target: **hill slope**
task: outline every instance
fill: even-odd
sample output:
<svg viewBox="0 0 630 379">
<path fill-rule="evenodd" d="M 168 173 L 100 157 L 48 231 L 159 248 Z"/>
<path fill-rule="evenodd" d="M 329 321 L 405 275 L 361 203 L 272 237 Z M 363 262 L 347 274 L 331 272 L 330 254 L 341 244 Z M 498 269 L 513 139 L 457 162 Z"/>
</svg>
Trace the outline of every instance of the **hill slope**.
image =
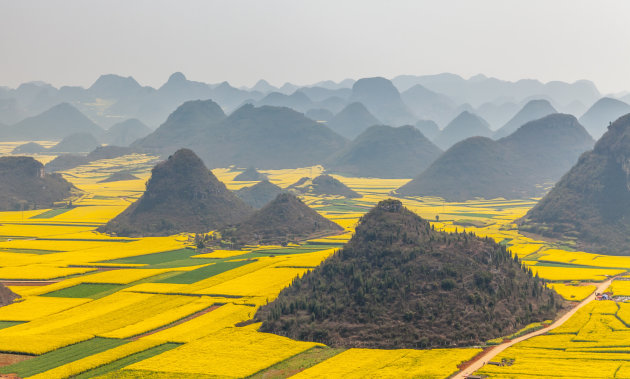
<svg viewBox="0 0 630 379">
<path fill-rule="evenodd" d="M 249 187 L 245 187 L 235 191 L 236 195 L 245 202 L 256 209 L 260 209 L 277 197 L 277 195 L 283 192 L 282 188 L 272 183 L 265 179 L 254 185 Z"/>
<path fill-rule="evenodd" d="M 38 115 L 27 118 L 15 124 L 0 129 L 0 140 L 7 140 L 11 141 L 22 140 L 60 140 L 69 135 L 76 133 L 89 133 L 98 138 L 99 138 L 105 133 L 103 129 L 90 120 L 74 107 L 67 103 L 61 103 Z"/>
<path fill-rule="evenodd" d="M 45 174 L 41 163 L 30 157 L 16 156 L 0 157 L 0 176 L 2 179 L 0 182 L 0 210 L 9 211 L 24 209 L 34 209 L 51 206 L 53 202 L 61 201 L 70 196 L 73 186 L 58 174 Z"/>
<path fill-rule="evenodd" d="M 363 132 L 371 126 L 381 124 L 381 122 L 372 115 L 365 107 L 362 103 L 355 102 L 348 105 L 331 119 L 327 124 L 332 130 L 349 139 L 353 139 Z"/>
<path fill-rule="evenodd" d="M 604 97 L 593 104 L 579 119 L 592 136 L 597 139 L 605 133 L 609 124 L 621 116 L 630 112 L 630 105 L 626 103 L 616 99 Z"/>
<path fill-rule="evenodd" d="M 392 82 L 387 79 L 380 77 L 375 77 L 371 78 L 362 78 L 353 84 L 350 101 L 362 103 L 373 115 L 384 123 L 390 125 L 397 126 L 414 123 L 416 119 L 402 99 L 400 94 Z"/>
<path fill-rule="evenodd" d="M 439 127 L 435 122 L 431 120 L 423 119 L 416 122 L 415 126 L 428 140 L 432 141 L 439 135 L 440 131 Z"/>
<path fill-rule="evenodd" d="M 250 244 L 254 243 L 273 244 L 299 241 L 314 236 L 322 236 L 342 232 L 343 228 L 320 215 L 314 210 L 310 208 L 294 195 L 287 193 L 278 194 L 274 200 L 255 213 L 251 217 L 229 229 L 223 231 L 222 235 L 238 244 Z"/>
<path fill-rule="evenodd" d="M 494 133 L 494 138 L 496 139 L 508 136 L 518 129 L 521 126 L 530 121 L 532 121 L 557 112 L 551 104 L 546 100 L 531 100 L 515 115 L 503 126 Z"/>
<path fill-rule="evenodd" d="M 101 145 L 98 142 L 95 137 L 88 133 L 75 133 L 65 137 L 58 143 L 50 148 L 49 151 L 53 152 L 76 153 L 84 153 L 89 152 Z"/>
<path fill-rule="evenodd" d="M 3 306 L 7 305 L 11 303 L 20 296 L 16 294 L 6 287 L 1 283 L 0 284 L 0 307 Z"/>
<path fill-rule="evenodd" d="M 514 331 L 531 322 L 552 318 L 560 301 L 559 297 L 522 269 L 505 249 L 492 241 L 465 234 L 451 234 L 434 231 L 429 223 L 408 210 L 396 199 L 381 202 L 362 218 L 354 236 L 343 249 L 282 291 L 275 301 L 259 309 L 256 318 L 263 321 L 261 331 L 275 333 L 296 339 L 321 342 L 335 347 L 388 348 L 412 348 L 473 345 Z"/>
<path fill-rule="evenodd" d="M 37 143 L 33 142 L 29 142 L 18 146 L 12 150 L 12 154 L 39 154 L 45 152 L 47 149 L 43 146 Z"/>
<path fill-rule="evenodd" d="M 242 172 L 236 176 L 233 180 L 236 181 L 257 181 L 266 180 L 267 176 L 266 175 L 259 172 L 254 167 L 250 166 Z"/>
<path fill-rule="evenodd" d="M 490 137 L 492 133 L 488 123 L 480 117 L 467 111 L 463 111 L 445 127 L 433 141 L 438 146 L 443 149 L 447 149 L 456 143 L 470 137 L 477 136 L 486 137 Z"/>
<path fill-rule="evenodd" d="M 580 154 L 592 147 L 594 141 L 572 115 L 554 114 L 525 124 L 511 135 L 497 141 L 482 137 L 473 137 L 458 143 L 444 153 L 423 172 L 411 181 L 397 190 L 400 195 L 425 196 L 438 196 L 450 201 L 461 201 L 479 197 L 488 199 L 500 197 L 507 198 L 527 198 L 544 194 L 547 186 L 559 179 L 562 174 L 576 162 Z"/>
<path fill-rule="evenodd" d="M 202 161 L 189 149 L 181 149 L 164 161 L 154 167 L 145 192 L 140 198 L 115 218 L 99 229 L 99 231 L 123 236 L 136 235 L 168 235 L 183 232 L 204 232 L 244 220 L 253 210 L 239 199 L 205 167 Z"/>
<path fill-rule="evenodd" d="M 380 125 L 374 125 L 361 134 L 344 149 L 332 157 L 329 163 L 325 164 L 326 169 L 332 172 L 350 176 L 388 178 L 412 178 L 423 171 L 443 152 L 419 131 L 411 126 L 403 126 L 396 128 Z"/>
<path fill-rule="evenodd" d="M 225 114 L 219 105 L 211 100 L 202 101 L 198 100 L 195 101 L 188 101 L 181 105 L 172 113 L 168 116 L 167 120 L 152 133 L 143 138 L 132 143 L 130 147 L 143 149 L 163 156 L 170 154 L 183 147 L 189 147 L 201 131 L 221 121 L 225 118 Z"/>
<path fill-rule="evenodd" d="M 216 126 L 206 129 L 197 135 L 192 147 L 210 167 L 226 167 L 233 164 L 242 167 L 254 166 L 260 169 L 273 169 L 306 167 L 321 163 L 329 156 L 343 147 L 347 141 L 329 128 L 306 117 L 302 114 L 288 108 L 267 106 L 257 107 L 247 104 L 237 110 Z"/>
<path fill-rule="evenodd" d="M 362 196 L 354 191 L 338 180 L 331 176 L 326 174 L 322 174 L 311 180 L 309 177 L 303 177 L 297 182 L 286 188 L 297 193 L 326 196 L 340 196 L 350 198 L 358 198 Z"/>
<path fill-rule="evenodd" d="M 111 126 L 106 133 L 105 140 L 109 145 L 128 146 L 135 141 L 146 136 L 152 132 L 150 128 L 137 119 L 129 119 Z"/>
<path fill-rule="evenodd" d="M 521 223 L 521 229 L 551 237 L 575 240 L 579 249 L 591 252 L 619 255 L 630 255 L 630 192 L 629 188 L 630 130 L 630 113 L 616 120 L 596 144 L 593 150 L 582 155 L 579 160 L 543 199 L 527 213 Z"/>
</svg>

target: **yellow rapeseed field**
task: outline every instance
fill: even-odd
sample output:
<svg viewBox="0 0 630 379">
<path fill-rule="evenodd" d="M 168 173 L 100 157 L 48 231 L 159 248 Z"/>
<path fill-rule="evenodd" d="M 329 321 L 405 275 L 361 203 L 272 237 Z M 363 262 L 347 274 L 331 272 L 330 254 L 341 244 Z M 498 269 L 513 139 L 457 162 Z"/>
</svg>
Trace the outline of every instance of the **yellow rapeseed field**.
<svg viewBox="0 0 630 379">
<path fill-rule="evenodd" d="M 81 359 L 65 364 L 44 372 L 30 377 L 34 379 L 58 379 L 67 378 L 87 371 L 133 354 L 143 351 L 161 344 L 159 341 L 140 339 Z"/>
<path fill-rule="evenodd" d="M 142 370 L 172 373 L 181 373 L 213 375 L 217 377 L 246 377 L 277 363 L 318 345 L 314 343 L 293 341 L 287 338 L 240 328 L 226 328 L 156 356 L 128 366 L 129 370 Z"/>
<path fill-rule="evenodd" d="M 584 299 L 594 292 L 597 286 L 591 285 L 570 285 L 562 283 L 551 283 L 547 286 L 553 289 L 566 300 L 575 301 L 580 301 Z"/>
<path fill-rule="evenodd" d="M 145 256 L 182 249 L 192 245 L 194 235 L 184 233 L 168 237 L 118 238 L 96 232 L 96 228 L 108 221 L 141 196 L 156 157 L 136 154 L 109 160 L 97 161 L 62 173 L 82 192 L 73 202 L 76 207 L 50 218 L 30 218 L 48 211 L 0 212 L 0 280 L 12 281 L 10 288 L 23 297 L 19 302 L 0 309 L 0 321 L 21 321 L 25 323 L 0 329 L 0 352 L 41 354 L 95 337 L 124 338 L 143 336 L 136 341 L 53 368 L 35 377 L 66 378 L 169 341 L 184 345 L 122 368 L 116 375 L 143 373 L 165 377 L 212 375 L 219 377 L 241 377 L 250 375 L 318 345 L 258 332 L 259 322 L 236 328 L 237 323 L 251 322 L 259 306 L 276 298 L 282 289 L 335 253 L 334 245 L 347 243 L 363 213 L 410 179 L 337 178 L 363 196 L 350 202 L 338 197 L 305 196 L 303 201 L 345 228 L 347 233 L 308 241 L 331 246 L 318 251 L 257 257 L 244 265 L 190 283 L 164 280 L 169 275 L 197 270 L 252 251 L 284 248 L 280 246 L 252 246 L 242 250 L 200 251 L 174 263 L 157 259 L 155 263 L 119 263 L 116 259 Z M 594 291 L 591 283 L 630 270 L 630 258 L 564 250 L 564 246 L 536 240 L 519 234 L 514 220 L 523 216 L 536 200 L 480 200 L 451 203 L 432 197 L 411 197 L 401 200 L 409 209 L 430 220 L 437 230 L 470 232 L 491 238 L 512 250 L 566 299 L 578 301 Z M 630 373 L 627 355 L 630 349 L 630 304 L 603 301 L 587 305 L 556 331 L 514 345 L 497 358 L 515 359 L 513 366 L 486 366 L 479 372 L 498 377 L 542 377 L 551 374 L 568 377 L 605 377 Z M 457 365 L 472 358 L 480 349 L 385 350 L 351 349 L 304 370 L 298 377 L 446 377 L 457 371 Z M 51 292 L 89 284 L 120 286 L 118 291 L 98 299 L 51 297 Z M 312 178 L 324 172 L 321 166 L 285 170 L 264 170 L 272 182 L 284 188 L 305 176 Z M 213 169 L 214 174 L 232 190 L 255 183 L 232 181 L 241 170 Z M 138 180 L 97 183 L 123 167 L 134 170 Z M 629 296 L 628 281 L 615 281 L 611 288 L 615 295 Z M 10 151 L 15 144 L 0 144 L 0 151 Z M 24 285 L 31 281 L 47 281 L 41 285 Z M 150 258 L 138 262 L 153 262 Z"/>
<path fill-rule="evenodd" d="M 75 307 L 91 301 L 91 299 L 75 298 L 45 297 L 35 296 L 29 296 L 23 300 L 0 308 L 0 321 L 30 321 Z"/>
<path fill-rule="evenodd" d="M 481 349 L 449 349 L 415 350 L 403 349 L 397 350 L 357 349 L 349 349 L 335 356 L 299 373 L 295 378 L 377 378 L 443 378 L 458 371 L 457 367 L 460 363 L 469 360 L 482 351 Z"/>
</svg>

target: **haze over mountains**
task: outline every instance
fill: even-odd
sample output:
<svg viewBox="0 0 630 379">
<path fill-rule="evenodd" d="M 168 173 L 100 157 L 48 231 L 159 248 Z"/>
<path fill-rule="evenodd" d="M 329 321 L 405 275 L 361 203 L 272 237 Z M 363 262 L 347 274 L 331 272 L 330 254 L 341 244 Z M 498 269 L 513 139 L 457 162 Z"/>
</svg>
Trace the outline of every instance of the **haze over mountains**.
<svg viewBox="0 0 630 379">
<path fill-rule="evenodd" d="M 608 125 L 624 114 L 630 113 L 630 105 L 619 100 L 605 97 L 599 100 L 589 108 L 587 112 L 580 117 L 580 121 L 594 138 L 598 138 L 606 132 Z"/>
<path fill-rule="evenodd" d="M 31 105 L 34 110 L 49 105 L 61 96 L 64 101 L 38 114 L 0 128 L 0 140 L 57 140 L 58 145 L 46 151 L 33 144 L 20 147 L 15 153 L 86 153 L 103 144 L 129 146 L 131 150 L 100 150 L 102 158 L 135 152 L 154 154 L 165 158 L 182 148 L 192 149 L 209 168 L 234 166 L 279 169 L 323 165 L 329 172 L 345 175 L 388 178 L 417 178 L 398 191 L 403 195 L 428 194 L 453 199 L 502 196 L 510 198 L 542 195 L 593 142 L 573 116 L 559 115 L 556 109 L 592 107 L 580 118 L 592 135 L 597 135 L 608 121 L 630 110 L 630 105 L 612 98 L 601 98 L 593 84 L 585 81 L 573 83 L 524 81 L 514 83 L 478 76 L 465 80 L 455 75 L 401 76 L 391 80 L 380 77 L 365 78 L 338 83 L 328 82 L 302 87 L 289 84 L 279 88 L 260 80 L 252 89 L 231 87 L 226 82 L 214 85 L 188 80 L 182 73 L 174 73 L 161 88 L 143 87 L 130 77 L 103 75 L 89 88 L 56 88 L 40 83 L 31 83 L 14 90 L 2 88 L 0 98 Z M 101 158 L 66 155 L 47 163 L 46 170 L 63 170 Z M 153 132 L 140 118 L 144 111 L 156 120 L 165 119 Z M 103 122 L 110 129 L 103 129 L 90 118 Z M 99 111 L 90 110 L 88 104 L 99 104 Z M 453 174 L 465 168 L 469 170 L 456 178 Z M 493 120 L 492 126 L 481 114 Z"/>
<path fill-rule="evenodd" d="M 88 88 L 63 86 L 59 89 L 42 82 L 25 83 L 14 89 L 0 86 L 0 124 L 12 125 L 28 117 L 34 116 L 64 102 L 70 103 L 94 122 L 105 128 L 134 117 L 152 128 L 159 126 L 178 106 L 187 101 L 212 99 L 222 107 L 225 113 L 230 113 L 244 104 L 286 106 L 301 112 L 320 109 L 336 114 L 352 102 L 360 102 L 382 123 L 398 126 L 415 123 L 419 119 L 433 120 L 442 127 L 463 110 L 474 111 L 489 121 L 495 130 L 503 125 L 527 101 L 533 99 L 548 99 L 558 111 L 573 113 L 577 118 L 602 96 L 592 82 L 584 81 L 572 83 L 555 82 L 543 83 L 535 80 L 505 81 L 480 75 L 467 79 L 451 74 L 417 76 L 405 75 L 389 80 L 382 78 L 367 78 L 356 80 L 345 80 L 338 83 L 326 81 L 306 86 L 300 86 L 288 83 L 278 88 L 261 79 L 253 88 L 235 88 L 226 82 L 210 84 L 189 80 L 180 72 L 171 75 L 159 89 L 141 85 L 132 77 L 124 77 L 112 74 L 102 75 Z"/>
<path fill-rule="evenodd" d="M 494 133 L 494 138 L 496 139 L 508 136 L 518 129 L 521 126 L 530 121 L 535 120 L 554 113 L 558 113 L 554 107 L 546 100 L 531 100 L 503 126 Z"/>
<path fill-rule="evenodd" d="M 245 105 L 226 117 L 216 103 L 208 101 L 193 101 L 185 103 L 176 110 L 160 128 L 146 137 L 135 142 L 132 147 L 145 149 L 164 156 L 181 147 L 191 148 L 211 167 L 224 167 L 234 164 L 241 167 L 256 166 L 260 168 L 275 168 L 304 167 L 320 163 L 327 157 L 345 145 L 346 140 L 326 127 L 289 108 L 268 106 L 256 107 L 250 104 Z"/>
<path fill-rule="evenodd" d="M 461 201 L 478 197 L 489 199 L 498 197 L 511 198 L 526 198 L 543 194 L 548 186 L 560 178 L 577 160 L 580 154 L 592 148 L 594 141 L 573 115 L 553 114 L 521 126 L 515 133 L 496 141 L 486 137 L 472 137 L 457 143 L 443 154 L 422 173 L 411 181 L 396 191 L 402 195 L 442 197 L 449 201 Z"/>
<path fill-rule="evenodd" d="M 435 137 L 434 141 L 436 145 L 445 150 L 449 148 L 454 144 L 467 138 L 475 136 L 488 137 L 492 135 L 489 124 L 482 118 L 468 111 L 464 111 L 456 117 Z"/>
</svg>

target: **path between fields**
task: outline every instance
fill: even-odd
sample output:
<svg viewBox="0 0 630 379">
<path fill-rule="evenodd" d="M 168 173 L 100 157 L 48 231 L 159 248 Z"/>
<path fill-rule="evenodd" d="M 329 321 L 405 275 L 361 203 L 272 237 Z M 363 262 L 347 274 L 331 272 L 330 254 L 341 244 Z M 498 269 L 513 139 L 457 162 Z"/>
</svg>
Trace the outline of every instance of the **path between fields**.
<svg viewBox="0 0 630 379">
<path fill-rule="evenodd" d="M 549 326 L 527 334 L 495 346 L 482 353 L 473 359 L 473 361 L 467 363 L 467 367 L 450 378 L 455 379 L 463 379 L 472 374 L 484 366 L 488 362 L 492 360 L 497 355 L 513 345 L 533 337 L 541 335 L 560 326 L 565 322 L 581 308 L 595 299 L 596 293 L 601 293 L 605 292 L 612 282 L 617 277 L 613 277 L 599 284 L 595 291 L 576 306 L 562 316 Z"/>
</svg>

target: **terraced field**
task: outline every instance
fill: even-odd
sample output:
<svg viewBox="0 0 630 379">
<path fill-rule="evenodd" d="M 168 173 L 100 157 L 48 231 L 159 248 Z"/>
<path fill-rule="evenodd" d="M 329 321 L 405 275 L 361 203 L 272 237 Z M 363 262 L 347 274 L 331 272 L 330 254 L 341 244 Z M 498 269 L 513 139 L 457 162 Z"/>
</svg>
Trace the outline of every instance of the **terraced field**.
<svg viewBox="0 0 630 379">
<path fill-rule="evenodd" d="M 408 180 L 386 180 L 336 177 L 363 196 L 352 200 L 333 197 L 304 197 L 305 202 L 346 229 L 346 234 L 312 240 L 295 246 L 250 246 L 242 250 L 199 251 L 194 248 L 194 235 L 183 234 L 166 237 L 118 238 L 96 233 L 95 229 L 119 213 L 141 195 L 155 159 L 141 154 L 94 162 L 66 172 L 65 177 L 84 192 L 73 201 L 73 209 L 0 212 L 0 279 L 23 297 L 21 301 L 0 309 L 0 353 L 16 355 L 15 364 L 0 367 L 0 373 L 15 373 L 23 377 L 60 378 L 75 376 L 190 378 L 217 377 L 285 377 L 295 374 L 304 377 L 446 377 L 458 371 L 458 365 L 481 352 L 479 346 L 468 349 L 404 350 L 331 349 L 315 343 L 301 342 L 257 331 L 258 325 L 250 322 L 258 307 L 274 299 L 283 288 L 324 260 L 351 237 L 353 229 L 362 214 Z M 524 215 L 536 200 L 483 200 L 448 204 L 437 198 L 404 198 L 403 203 L 442 230 L 464 230 L 491 237 L 506 246 L 569 301 L 579 301 L 593 292 L 596 283 L 630 269 L 630 258 L 605 256 L 573 251 L 571 247 L 534 240 L 518 233 L 513 221 Z M 630 369 L 626 356 L 630 350 L 630 304 L 602 300 L 583 308 L 564 325 L 551 333 L 517 344 L 498 356 L 513 365 L 485 366 L 479 373 L 499 377 L 544 377 L 553 374 L 570 377 L 629 377 Z M 286 187 L 304 176 L 319 175 L 321 166 L 303 169 L 266 171 L 273 183 Z M 97 183 L 124 166 L 141 179 L 106 183 Z M 239 173 L 221 168 L 213 172 L 233 190 L 253 183 L 231 181 Z M 629 281 L 617 280 L 612 285 L 613 295 L 630 296 Z"/>
</svg>

